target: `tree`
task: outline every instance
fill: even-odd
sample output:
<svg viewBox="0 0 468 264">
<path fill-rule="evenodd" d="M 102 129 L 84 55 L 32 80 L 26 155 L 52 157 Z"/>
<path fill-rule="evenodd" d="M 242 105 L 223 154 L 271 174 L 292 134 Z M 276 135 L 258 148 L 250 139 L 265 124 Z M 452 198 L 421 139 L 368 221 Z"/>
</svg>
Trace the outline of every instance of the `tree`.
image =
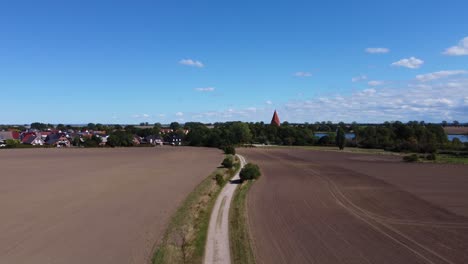
<svg viewBox="0 0 468 264">
<path fill-rule="evenodd" d="M 94 123 L 88 123 L 87 128 L 90 130 L 95 130 L 96 126 Z"/>
<path fill-rule="evenodd" d="M 11 148 L 13 148 L 20 144 L 20 141 L 15 139 L 7 139 L 5 140 L 6 146 L 6 147 Z"/>
<path fill-rule="evenodd" d="M 345 143 L 346 139 L 345 133 L 344 129 L 340 126 L 338 129 L 336 139 L 336 145 L 340 148 L 338 149 L 343 150 L 344 148 Z"/>
<path fill-rule="evenodd" d="M 72 141 L 73 146 L 80 146 L 82 142 L 81 141 L 81 140 L 79 136 L 75 136 Z"/>
<path fill-rule="evenodd" d="M 132 134 L 125 131 L 122 131 L 118 130 L 109 135 L 108 139 L 107 140 L 107 144 L 112 147 L 125 146 L 123 147 L 132 146 L 133 144 L 133 136 Z"/>
<path fill-rule="evenodd" d="M 170 124 L 170 128 L 174 131 L 178 130 L 178 128 L 179 130 L 181 126 L 180 125 L 178 122 L 173 122 Z"/>
<path fill-rule="evenodd" d="M 99 145 L 101 142 L 101 138 L 94 135 L 90 138 L 88 138 L 84 141 L 83 145 L 86 147 L 95 147 L 99 146 Z"/>
<path fill-rule="evenodd" d="M 234 156 L 232 155 L 228 155 L 222 162 L 223 167 L 224 167 L 229 169 L 233 167 L 234 163 Z"/>
<path fill-rule="evenodd" d="M 155 123 L 153 127 L 159 130 L 163 127 L 162 126 L 160 123 Z"/>
<path fill-rule="evenodd" d="M 229 154 L 234 155 L 236 154 L 235 148 L 231 145 L 224 147 L 223 149 L 225 153 L 225 154 Z"/>
<path fill-rule="evenodd" d="M 252 134 L 249 127 L 246 123 L 240 122 L 234 122 L 230 127 L 230 131 L 232 136 L 233 144 L 239 144 L 250 143 L 252 139 Z"/>
<path fill-rule="evenodd" d="M 48 126 L 44 123 L 37 122 L 33 122 L 32 124 L 31 122 L 30 128 L 33 129 L 41 130 L 41 131 L 46 129 L 47 127 Z"/>
<path fill-rule="evenodd" d="M 258 165 L 250 163 L 249 163 L 245 165 L 240 172 L 240 178 L 242 181 L 249 180 L 258 179 L 261 175 L 260 169 L 259 169 Z"/>
</svg>

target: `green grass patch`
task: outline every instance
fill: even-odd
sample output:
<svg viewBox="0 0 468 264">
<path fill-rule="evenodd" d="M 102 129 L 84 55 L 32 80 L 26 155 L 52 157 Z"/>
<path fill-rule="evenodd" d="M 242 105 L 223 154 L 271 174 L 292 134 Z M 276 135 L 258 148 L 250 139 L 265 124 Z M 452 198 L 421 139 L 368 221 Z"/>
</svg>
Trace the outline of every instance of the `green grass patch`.
<svg viewBox="0 0 468 264">
<path fill-rule="evenodd" d="M 237 188 L 234 194 L 229 214 L 229 234 L 231 254 L 231 262 L 241 264 L 254 264 L 255 260 L 252 247 L 252 242 L 250 238 L 247 216 L 247 211 L 246 202 L 247 194 L 254 181 L 246 181 Z"/>
<path fill-rule="evenodd" d="M 320 146 L 272 146 L 264 148 L 290 148 L 307 149 L 317 151 L 323 151 L 344 152 L 362 154 L 388 155 L 399 156 L 403 157 L 411 154 L 422 155 L 417 153 L 412 153 L 396 152 L 386 151 L 382 149 L 368 149 L 352 147 L 345 147 L 345 149 L 341 151 L 336 147 Z M 453 164 L 468 164 L 468 157 L 464 156 L 459 156 L 448 154 L 437 154 L 437 160 L 428 160 L 421 158 L 418 162 L 428 163 Z"/>
<path fill-rule="evenodd" d="M 352 147 L 346 147 L 342 150 L 339 150 L 339 148 L 335 146 L 266 146 L 262 148 L 290 148 L 305 149 L 319 151 L 345 152 L 349 153 L 368 154 L 388 155 L 392 155 L 399 156 L 406 155 L 403 153 L 399 153 L 395 152 L 387 151 L 383 149 L 371 149 Z"/>
<path fill-rule="evenodd" d="M 233 169 L 218 168 L 209 176 L 200 183 L 188 196 L 172 217 L 169 223 L 162 241 L 156 249 L 152 259 L 152 264 L 181 263 L 202 263 L 203 259 L 211 212 L 218 196 L 223 186 L 219 185 L 216 180 L 216 175 L 223 175 L 225 182 L 232 177 L 236 172 L 235 168 L 239 168 L 237 157 Z"/>
<path fill-rule="evenodd" d="M 437 159 L 434 161 L 428 161 L 430 162 L 437 163 L 441 163 L 458 164 L 468 164 L 468 157 L 456 156 L 440 154 L 438 156 L 437 154 Z"/>
</svg>

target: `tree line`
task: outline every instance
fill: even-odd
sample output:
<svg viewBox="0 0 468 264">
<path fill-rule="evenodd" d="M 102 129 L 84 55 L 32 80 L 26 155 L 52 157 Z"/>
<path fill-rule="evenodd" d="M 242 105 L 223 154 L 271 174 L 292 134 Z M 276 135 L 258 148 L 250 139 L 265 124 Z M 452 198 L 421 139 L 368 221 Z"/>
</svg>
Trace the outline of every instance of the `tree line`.
<svg viewBox="0 0 468 264">
<path fill-rule="evenodd" d="M 338 146 L 341 150 L 345 147 L 378 148 L 393 151 L 432 153 L 438 150 L 468 150 L 467 144 L 462 142 L 458 139 L 449 142 L 442 124 L 437 124 L 413 121 L 405 123 L 397 122 L 386 122 L 382 124 L 370 124 L 319 122 L 314 123 L 292 124 L 284 121 L 279 127 L 259 122 L 254 123 L 238 122 L 232 122 L 216 123 L 208 125 L 196 122 L 190 122 L 183 124 L 172 122 L 168 127 L 164 127 L 160 124 L 137 126 L 107 125 L 90 123 L 85 126 L 79 127 L 59 124 L 55 126 L 37 122 L 31 124 L 31 128 L 42 130 L 50 128 L 65 130 L 69 129 L 82 130 L 106 131 L 109 136 L 107 141 L 109 146 L 134 146 L 134 135 L 144 137 L 154 135 L 160 135 L 166 140 L 171 137 L 176 136 L 183 140 L 184 145 L 224 148 L 228 146 L 234 146 L 250 144 L 284 145 L 293 146 Z M 100 138 L 94 136 L 86 139 L 73 138 L 72 144 L 79 146 L 91 147 L 99 145 Z M 346 138 L 346 133 L 353 133 L 355 138 Z M 172 132 L 159 133 L 166 128 L 170 128 Z M 316 131 L 326 135 L 319 137 L 315 136 Z M 186 136 L 184 129 L 190 131 Z"/>
</svg>

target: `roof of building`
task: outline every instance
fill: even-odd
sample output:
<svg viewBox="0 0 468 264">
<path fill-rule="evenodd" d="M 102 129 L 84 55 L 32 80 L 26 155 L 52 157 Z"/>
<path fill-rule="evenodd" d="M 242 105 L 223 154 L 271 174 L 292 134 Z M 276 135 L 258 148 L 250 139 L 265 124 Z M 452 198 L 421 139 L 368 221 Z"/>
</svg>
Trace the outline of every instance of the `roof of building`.
<svg viewBox="0 0 468 264">
<path fill-rule="evenodd" d="M 0 140 L 15 139 L 19 139 L 19 133 L 15 131 L 0 131 Z"/>
<path fill-rule="evenodd" d="M 271 125 L 278 126 L 279 128 L 280 124 L 280 120 L 276 110 L 275 110 L 271 121 Z"/>
</svg>

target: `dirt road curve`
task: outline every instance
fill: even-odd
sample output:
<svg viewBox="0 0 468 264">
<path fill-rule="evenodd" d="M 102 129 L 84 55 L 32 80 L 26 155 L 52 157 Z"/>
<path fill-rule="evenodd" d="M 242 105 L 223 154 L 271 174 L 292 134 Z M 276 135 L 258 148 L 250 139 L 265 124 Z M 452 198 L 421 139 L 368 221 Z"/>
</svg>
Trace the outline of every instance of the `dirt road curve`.
<svg viewBox="0 0 468 264">
<path fill-rule="evenodd" d="M 409 164 L 400 162 L 399 158 L 294 149 L 244 149 L 237 151 L 248 160 L 259 164 L 264 175 L 252 188 L 248 200 L 249 225 L 254 239 L 256 256 L 259 263 L 450 263 L 468 263 L 468 173 L 468 166 L 458 165 Z"/>
<path fill-rule="evenodd" d="M 169 148 L 90 149 L 62 150 L 48 149 L 0 151 L 0 263 L 12 263 L 16 264 L 31 263 L 100 263 L 123 263 L 148 263 L 154 243 L 160 239 L 170 216 L 189 192 L 217 167 L 222 157 L 217 149 Z"/>
</svg>

